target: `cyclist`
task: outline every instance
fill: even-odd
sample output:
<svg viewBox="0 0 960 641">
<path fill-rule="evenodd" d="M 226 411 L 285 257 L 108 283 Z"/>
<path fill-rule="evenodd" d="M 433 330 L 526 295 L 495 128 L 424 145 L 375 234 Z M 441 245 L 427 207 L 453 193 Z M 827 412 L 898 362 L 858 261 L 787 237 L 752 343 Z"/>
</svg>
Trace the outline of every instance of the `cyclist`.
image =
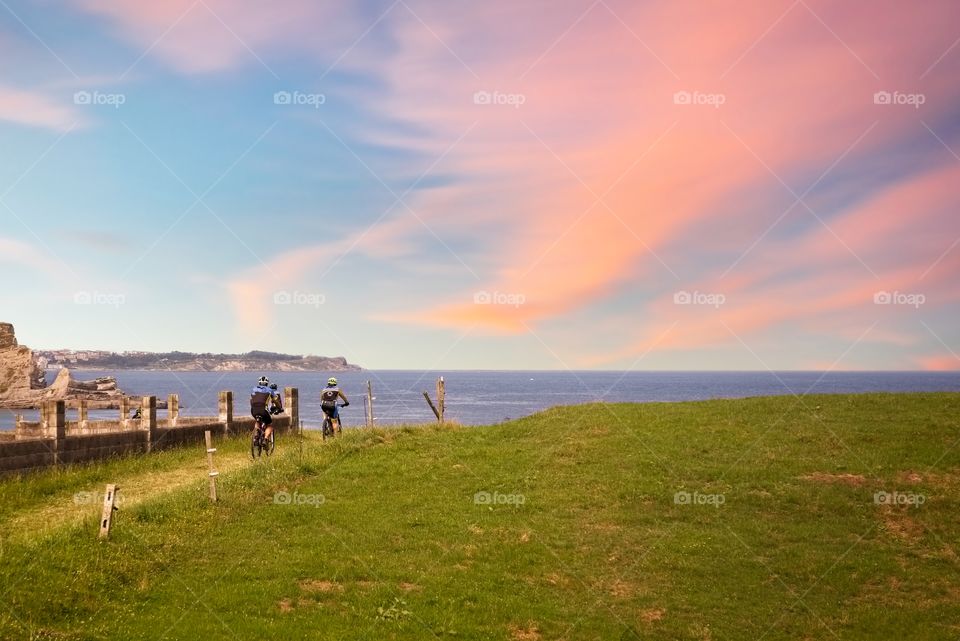
<svg viewBox="0 0 960 641">
<path fill-rule="evenodd" d="M 326 388 L 321 391 L 321 407 L 324 414 L 331 418 L 334 427 L 338 432 L 342 432 L 340 421 L 339 410 L 341 406 L 337 400 L 342 398 L 343 402 L 342 407 L 349 406 L 349 401 L 342 391 L 338 387 L 338 382 L 336 378 L 332 377 L 328 379 Z"/>
<path fill-rule="evenodd" d="M 258 381 L 257 386 L 253 388 L 250 399 L 251 414 L 256 421 L 256 426 L 260 426 L 265 428 L 263 436 L 265 441 L 269 441 L 273 429 L 271 425 L 272 421 L 271 414 L 267 409 L 267 402 L 279 404 L 279 395 L 277 394 L 275 385 L 271 388 L 269 380 L 266 376 L 262 376 Z"/>
<path fill-rule="evenodd" d="M 272 382 L 269 386 L 271 390 L 271 397 L 270 414 L 277 415 L 283 413 L 284 409 L 282 405 L 282 400 L 278 390 L 278 385 Z"/>
</svg>

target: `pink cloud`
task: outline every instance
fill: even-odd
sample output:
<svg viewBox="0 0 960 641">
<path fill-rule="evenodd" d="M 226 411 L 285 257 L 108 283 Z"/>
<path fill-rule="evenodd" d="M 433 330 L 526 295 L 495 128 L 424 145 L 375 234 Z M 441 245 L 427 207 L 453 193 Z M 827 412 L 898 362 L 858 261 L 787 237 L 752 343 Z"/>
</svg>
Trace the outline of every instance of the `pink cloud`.
<svg viewBox="0 0 960 641">
<path fill-rule="evenodd" d="M 83 124 L 84 120 L 76 111 L 72 104 L 68 106 L 65 99 L 55 100 L 42 93 L 0 86 L 0 120 L 28 126 L 38 127 L 60 131 L 68 131 L 73 127 Z"/>
<path fill-rule="evenodd" d="M 951 354 L 946 355 L 939 355 L 927 356 L 919 358 L 918 362 L 922 369 L 930 371 L 953 371 L 960 370 L 960 359 Z"/>
<path fill-rule="evenodd" d="M 747 342 L 769 330 L 790 324 L 808 333 L 838 337 L 851 343 L 861 339 L 871 343 L 886 343 L 902 347 L 916 345 L 926 334 L 918 321 L 920 309 L 875 304 L 874 296 L 882 291 L 923 295 L 923 311 L 940 309 L 960 301 L 954 277 L 960 267 L 960 252 L 945 255 L 934 269 L 930 269 L 955 237 L 960 237 L 960 223 L 952 213 L 960 204 L 960 197 L 952 187 L 960 178 L 960 164 L 916 174 L 839 214 L 826 226 L 815 224 L 805 235 L 769 241 L 746 259 L 736 272 L 725 278 L 717 276 L 695 283 L 697 291 L 723 294 L 727 301 L 719 309 L 677 306 L 667 293 L 657 298 L 647 309 L 648 322 L 641 336 L 618 351 L 595 359 L 594 365 L 642 354 L 667 327 L 676 326 L 667 338 L 657 341 L 656 350 L 684 350 L 719 344 L 738 344 L 741 339 Z M 887 324 L 907 318 L 909 329 L 892 328 Z M 868 338 L 862 332 L 873 325 Z M 927 242 L 913 242 L 918 236 Z"/>
<path fill-rule="evenodd" d="M 11 238 L 0 237 L 0 261 L 12 264 L 16 267 L 22 268 L 27 267 L 30 271 L 41 273 L 51 279 L 62 280 L 64 275 L 60 269 L 49 261 L 45 250 L 19 240 Z"/>
<path fill-rule="evenodd" d="M 330 271 L 350 254 L 355 253 L 386 260 L 412 252 L 412 246 L 403 239 L 420 226 L 414 217 L 400 213 L 385 217 L 383 222 L 356 231 L 334 241 L 287 250 L 223 284 L 232 304 L 240 329 L 248 336 L 260 335 L 269 329 L 274 320 L 274 295 L 279 291 L 291 291 L 299 287 L 308 287 L 315 293 L 322 293 L 324 279 Z"/>
</svg>

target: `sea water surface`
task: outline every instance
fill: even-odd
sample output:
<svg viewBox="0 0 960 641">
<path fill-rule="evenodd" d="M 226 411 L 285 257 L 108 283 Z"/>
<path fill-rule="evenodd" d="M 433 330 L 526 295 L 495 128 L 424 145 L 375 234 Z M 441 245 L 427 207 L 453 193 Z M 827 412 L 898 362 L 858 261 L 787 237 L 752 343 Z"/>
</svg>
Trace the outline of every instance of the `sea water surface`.
<svg viewBox="0 0 960 641">
<path fill-rule="evenodd" d="M 426 390 L 435 398 L 436 379 L 443 375 L 446 383 L 447 417 L 468 425 L 488 424 L 528 415 L 556 405 L 570 405 L 594 401 L 625 402 L 679 401 L 813 393 L 960 391 L 960 372 L 726 372 L 504 371 L 366 371 L 334 373 L 352 404 L 342 412 L 345 426 L 363 424 L 366 381 L 372 382 L 376 423 L 384 424 L 430 421 L 434 418 L 421 393 Z M 74 376 L 84 380 L 106 375 L 116 376 L 120 388 L 131 395 L 154 395 L 163 400 L 171 393 L 179 393 L 182 416 L 215 416 L 219 390 L 233 390 L 236 415 L 247 414 L 249 393 L 261 372 L 190 372 L 121 370 L 117 371 L 77 371 Z M 292 386 L 300 388 L 301 418 L 306 428 L 317 428 L 320 421 L 319 393 L 330 373 L 302 372 L 262 372 L 281 387 Z M 0 429 L 13 429 L 15 412 L 0 409 Z M 116 417 L 117 411 L 90 411 L 90 419 Z M 29 420 L 37 420 L 37 411 L 20 411 Z M 47 379 L 52 381 L 57 372 L 50 372 Z M 68 411 L 68 419 L 74 419 L 74 411 Z"/>
</svg>

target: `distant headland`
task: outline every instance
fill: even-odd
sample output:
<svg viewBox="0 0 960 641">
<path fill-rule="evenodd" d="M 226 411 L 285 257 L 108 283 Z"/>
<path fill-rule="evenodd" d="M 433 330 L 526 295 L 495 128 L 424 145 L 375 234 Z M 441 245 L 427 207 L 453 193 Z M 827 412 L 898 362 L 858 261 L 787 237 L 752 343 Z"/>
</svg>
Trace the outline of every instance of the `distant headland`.
<svg viewBox="0 0 960 641">
<path fill-rule="evenodd" d="M 162 353 L 137 351 L 114 352 L 98 350 L 33 350 L 45 367 L 68 367 L 74 370 L 157 370 L 180 371 L 361 371 L 360 367 L 350 363 L 343 357 L 332 357 L 308 355 L 293 355 L 263 351 L 253 351 L 241 354 L 194 353 L 175 351 Z"/>
</svg>

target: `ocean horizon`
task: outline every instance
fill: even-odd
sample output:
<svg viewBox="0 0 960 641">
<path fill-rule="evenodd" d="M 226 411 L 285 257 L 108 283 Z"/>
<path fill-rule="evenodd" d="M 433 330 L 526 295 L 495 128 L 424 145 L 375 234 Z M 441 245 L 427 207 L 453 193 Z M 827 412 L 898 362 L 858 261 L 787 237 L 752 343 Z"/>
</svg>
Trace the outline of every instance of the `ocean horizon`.
<svg viewBox="0 0 960 641">
<path fill-rule="evenodd" d="M 625 371 L 487 370 L 368 370 L 341 372 L 202 372 L 153 370 L 76 370 L 75 377 L 85 379 L 115 375 L 121 390 L 133 395 L 155 395 L 162 400 L 172 393 L 179 393 L 182 416 L 216 416 L 218 391 L 233 390 L 236 415 L 246 415 L 249 390 L 262 373 L 282 387 L 292 386 L 300 388 L 301 419 L 306 429 L 317 429 L 320 420 L 319 391 L 330 375 L 336 376 L 352 404 L 342 411 L 345 427 L 364 424 L 364 399 L 367 380 L 373 385 L 375 423 L 384 425 L 435 421 L 422 393 L 427 390 L 433 399 L 437 377 L 444 376 L 446 383 L 446 418 L 467 425 L 490 424 L 520 418 L 557 405 L 574 405 L 597 401 L 616 402 L 673 402 L 761 396 L 881 392 L 919 392 L 960 391 L 960 372 L 884 371 Z M 0 410 L 0 431 L 14 428 L 16 414 L 23 414 L 27 420 L 37 420 L 38 410 Z M 90 411 L 90 420 L 117 417 L 117 410 Z M 68 419 L 72 420 L 76 412 L 68 410 Z M 51 369 L 48 380 L 57 374 Z"/>
</svg>

